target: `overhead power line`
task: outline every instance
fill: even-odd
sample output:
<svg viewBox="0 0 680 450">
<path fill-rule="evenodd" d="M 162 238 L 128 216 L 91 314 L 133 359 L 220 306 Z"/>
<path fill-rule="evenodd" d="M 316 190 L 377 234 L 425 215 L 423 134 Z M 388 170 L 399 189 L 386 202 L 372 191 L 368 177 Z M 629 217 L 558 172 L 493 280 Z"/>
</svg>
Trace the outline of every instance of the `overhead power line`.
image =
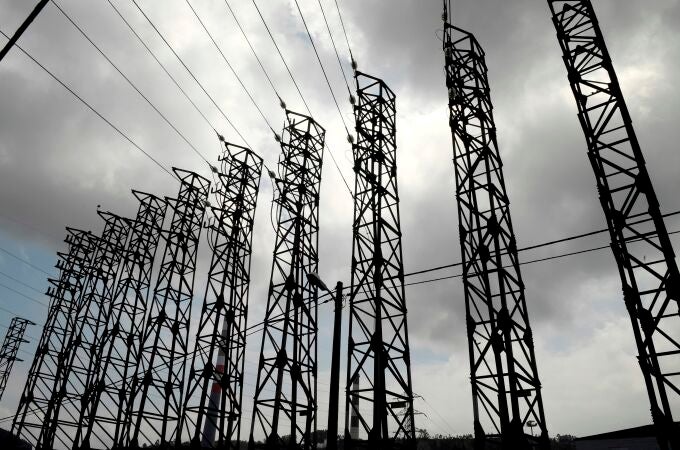
<svg viewBox="0 0 680 450">
<path fill-rule="evenodd" d="M 338 112 L 345 128 L 347 135 L 350 136 L 350 132 L 344 117 L 339 106 L 338 102 L 329 79 L 313 38 L 307 24 L 306 20 L 297 0 L 294 0 L 299 13 L 308 36 L 311 43 L 318 62 L 324 76 L 325 80 L 330 92 Z"/>
<path fill-rule="evenodd" d="M 216 128 L 203 112 L 189 96 L 176 79 L 169 71 L 130 23 L 122 14 L 118 8 L 113 4 L 111 0 L 107 0 L 107 1 L 121 19 L 147 51 L 158 64 L 169 78 L 171 79 L 174 84 L 193 107 L 216 134 L 218 134 Z"/>
<path fill-rule="evenodd" d="M 338 1 L 339 0 L 335 0 L 335 3 L 336 7 L 340 20 L 341 26 L 343 31 L 350 56 L 353 69 L 356 69 L 356 61 L 353 55 L 350 44 L 347 31 L 345 25 L 341 11 Z"/>
<path fill-rule="evenodd" d="M 225 4 L 247 43 L 252 53 L 257 60 L 258 64 L 265 76 L 274 93 L 280 102 L 281 106 L 285 108 L 285 103 L 282 98 L 275 86 L 272 80 L 259 57 L 246 33 L 244 29 L 241 25 L 239 20 L 235 12 L 230 4 L 228 0 L 224 0 Z"/>
<path fill-rule="evenodd" d="M 322 4 L 321 0 L 317 0 L 329 35 L 340 69 L 348 91 L 348 95 L 352 98 L 352 93 L 340 56 L 328 21 Z"/>
<path fill-rule="evenodd" d="M 171 45 L 142 8 L 139 5 L 136 0 L 131 0 L 131 1 L 168 48 L 207 97 L 234 131 L 240 138 L 247 147 L 254 151 L 253 147 L 248 142 L 231 120 L 208 92 L 202 83 L 198 79 L 193 72 L 175 50 L 173 46 Z"/>
<path fill-rule="evenodd" d="M 52 276 L 52 274 L 37 266 L 33 264 L 29 261 L 5 249 L 1 247 L 0 248 L 0 252 L 2 252 L 15 259 L 21 262 L 27 266 L 46 275 L 51 276 Z"/>
<path fill-rule="evenodd" d="M 25 50 L 19 44 L 15 44 L 15 47 L 19 49 L 22 53 L 30 59 L 52 78 L 101 119 L 134 147 L 143 154 L 155 164 L 174 179 L 178 179 L 175 175 L 158 161 L 118 127 L 91 105 L 73 89 L 59 78 L 51 71 Z M 10 39 L 4 31 L 0 30 L 0 32 L 6 39 Z"/>
<path fill-rule="evenodd" d="M 175 132 L 193 151 L 197 155 L 205 162 L 210 165 L 209 161 L 163 113 L 159 109 L 114 62 L 109 57 L 89 36 L 79 25 L 59 4 L 56 0 L 50 0 L 61 13 L 75 28 L 98 52 L 116 71 L 141 97 Z"/>
<path fill-rule="evenodd" d="M 189 0 L 185 0 L 186 4 L 187 4 L 205 32 L 220 55 L 247 95 L 250 100 L 257 110 L 262 118 L 275 136 L 276 133 L 260 107 L 257 103 L 232 65 L 208 29 L 198 13 Z"/>
<path fill-rule="evenodd" d="M 304 105 L 309 116 L 313 118 L 313 114 L 301 90 L 299 85 L 292 72 L 278 44 L 271 31 L 271 30 L 255 0 L 251 0 L 272 42 L 275 47 L 280 58 Z M 348 191 L 351 197 L 353 197 L 352 191 L 348 182 L 327 142 L 325 142 L 325 146 L 328 150 L 328 153 L 333 163 Z M 344 119 L 341 113 L 341 118 L 344 124 Z"/>
</svg>

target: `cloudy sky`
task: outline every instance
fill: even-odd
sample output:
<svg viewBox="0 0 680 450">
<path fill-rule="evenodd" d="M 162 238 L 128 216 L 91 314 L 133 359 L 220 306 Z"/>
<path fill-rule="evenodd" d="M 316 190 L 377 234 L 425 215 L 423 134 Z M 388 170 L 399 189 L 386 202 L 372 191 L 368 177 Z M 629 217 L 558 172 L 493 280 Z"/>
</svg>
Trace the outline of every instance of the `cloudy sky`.
<svg viewBox="0 0 680 450">
<path fill-rule="evenodd" d="M 66 226 L 101 231 L 96 206 L 130 216 L 136 211 L 130 188 L 174 196 L 177 183 L 15 48 L 0 64 L 0 246 L 51 274 Z M 456 0 L 454 23 L 475 33 L 486 51 L 500 145 L 519 247 L 523 247 L 604 227 L 583 138 L 545 1 Z M 441 2 L 437 0 L 340 0 L 353 52 L 361 70 L 383 78 L 397 94 L 399 183 L 406 273 L 459 261 L 451 147 L 441 47 Z M 650 415 L 642 378 L 636 366 L 634 343 L 611 253 L 603 251 L 523 266 L 549 432 L 582 435 L 650 423 Z M 680 155 L 675 146 L 680 97 L 674 85 L 680 59 L 680 0 L 598 0 L 596 7 L 664 212 L 679 210 Z M 50 3 L 19 44 L 166 167 L 177 166 L 208 175 L 207 165 Z M 462 285 L 457 278 L 410 287 L 407 292 L 413 361 L 414 391 L 426 400 L 416 400 L 418 426 L 434 433 L 461 434 L 473 431 Z M 213 131 L 148 53 L 106 1 L 58 0 L 62 7 L 197 149 L 214 161 L 220 150 Z M 267 126 L 183 0 L 137 0 L 244 137 L 273 168 L 280 150 Z M 261 1 L 261 8 L 317 121 L 327 128 L 327 143 L 351 185 L 351 153 L 344 129 L 294 3 L 290 0 Z M 349 279 L 352 203 L 338 171 L 327 154 L 321 191 L 320 274 L 328 284 Z M 222 0 L 191 1 L 272 126 L 279 131 L 285 117 L 272 90 Z M 0 326 L 6 327 L 14 313 L 42 323 L 46 315 L 46 274 L 0 252 Z M 111 0 L 220 132 L 235 144 L 243 142 L 128 0 Z M 250 1 L 230 2 L 288 108 L 304 112 L 302 103 Z M 270 182 L 263 178 L 255 232 L 250 323 L 261 321 L 266 295 L 274 236 L 269 219 Z M 353 121 L 347 91 L 316 0 L 299 0 L 346 121 Z M 17 363 L 0 407 L 0 418 L 14 413 L 40 330 L 33 326 L 21 355 L 27 362 Z M 28 13 L 34 1 L 0 0 L 0 29 L 10 35 Z M 607 244 L 605 234 L 521 254 L 524 261 Z M 349 70 L 348 53 L 333 0 L 322 0 L 344 65 Z M 328 358 L 320 351 L 320 395 L 327 396 Z M 247 371 L 253 378 L 259 335 L 249 345 Z M 322 310 L 321 346 L 329 346 L 328 307 Z M 197 290 L 204 283 L 207 252 L 200 256 Z M 421 277 L 455 275 L 451 268 Z M 668 220 L 670 231 L 680 230 L 680 220 Z M 325 421 L 326 398 L 320 402 L 320 421 Z M 252 397 L 253 387 L 246 385 L 245 398 Z"/>
</svg>

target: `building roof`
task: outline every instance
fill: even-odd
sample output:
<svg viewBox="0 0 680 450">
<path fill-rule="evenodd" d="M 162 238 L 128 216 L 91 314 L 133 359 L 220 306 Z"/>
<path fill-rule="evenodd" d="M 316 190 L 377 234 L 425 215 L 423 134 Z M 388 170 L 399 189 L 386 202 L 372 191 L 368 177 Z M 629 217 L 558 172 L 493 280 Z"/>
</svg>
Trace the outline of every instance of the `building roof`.
<svg viewBox="0 0 680 450">
<path fill-rule="evenodd" d="M 619 439 L 634 438 L 646 438 L 650 437 L 653 438 L 656 436 L 653 425 L 646 425 L 637 427 L 620 430 L 599 434 L 577 438 L 576 441 L 593 440 Z"/>
</svg>

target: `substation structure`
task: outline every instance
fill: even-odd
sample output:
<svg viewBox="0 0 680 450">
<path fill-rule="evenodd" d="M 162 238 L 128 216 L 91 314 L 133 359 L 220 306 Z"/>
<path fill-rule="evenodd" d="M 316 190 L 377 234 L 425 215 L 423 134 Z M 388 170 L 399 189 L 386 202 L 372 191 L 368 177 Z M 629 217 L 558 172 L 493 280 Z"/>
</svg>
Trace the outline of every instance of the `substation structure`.
<svg viewBox="0 0 680 450">
<path fill-rule="evenodd" d="M 321 177 L 325 130 L 310 117 L 286 110 L 286 121 L 281 140 L 282 153 L 279 160 L 278 175 L 275 180 L 277 225 L 269 294 L 265 316 L 249 442 L 249 449 L 261 448 L 272 449 L 316 449 L 317 397 L 317 321 L 318 289 L 308 281 L 307 275 L 318 271 L 319 192 Z M 257 442 L 262 436 L 264 444 Z"/>
<path fill-rule="evenodd" d="M 189 329 L 198 246 L 211 182 L 197 174 L 174 168 L 174 173 L 181 182 L 177 199 L 166 199 L 172 213 L 169 230 L 162 230 L 165 246 L 151 303 L 143 330 L 141 344 L 137 351 L 138 359 L 126 411 L 117 445 L 135 447 L 157 443 L 162 446 L 179 445 L 181 437 L 179 431 L 182 408 L 188 351 Z"/>
<path fill-rule="evenodd" d="M 680 275 L 672 246 L 623 94 L 592 5 L 591 0 L 548 0 L 572 90 L 578 107 L 580 122 L 586 137 L 589 158 L 596 178 L 598 193 L 610 233 L 612 250 L 619 269 L 625 304 L 630 316 L 638 352 L 638 359 L 649 396 L 652 416 L 661 450 L 680 449 L 680 426 L 674 422 L 680 415 Z"/>
<path fill-rule="evenodd" d="M 74 448 L 112 448 L 121 429 L 122 412 L 127 409 L 127 402 L 141 339 L 150 288 L 152 265 L 158 246 L 167 206 L 165 200 L 148 193 L 132 191 L 139 203 L 137 214 L 131 225 L 129 240 L 121 256 L 120 271 L 111 304 L 109 318 L 94 348 L 90 374 L 81 406 L 77 430 L 74 439 Z"/>
<path fill-rule="evenodd" d="M 86 393 L 87 382 L 94 368 L 92 358 L 98 338 L 107 322 L 118 268 L 129 231 L 129 220 L 113 214 L 97 211 L 104 221 L 104 228 L 93 254 L 80 298 L 76 304 L 74 325 L 70 330 L 62 358 L 62 370 L 58 371 L 52 399 L 53 405 L 48 410 L 44 426 L 45 430 L 39 445 L 45 448 L 54 448 L 55 442 L 68 443 L 68 447 L 76 446 L 74 438 L 79 422 L 79 411 Z"/>
<path fill-rule="evenodd" d="M 353 231 L 352 272 L 349 311 L 349 333 L 346 395 L 345 449 L 368 448 L 372 449 L 415 448 L 415 434 L 409 346 L 404 287 L 404 276 L 397 180 L 396 149 L 396 96 L 382 80 L 356 71 L 357 102 L 354 108 L 357 139 L 353 146 L 355 179 L 355 193 Z"/>
<path fill-rule="evenodd" d="M 196 346 L 187 381 L 187 389 L 182 418 L 182 442 L 190 441 L 196 447 L 240 450 L 240 441 L 247 319 L 253 230 L 263 160 L 250 149 L 224 142 L 225 147 L 214 191 L 217 205 L 211 208 L 213 216 L 207 224 L 208 241 L 212 252 L 210 267 L 196 338 Z"/>
<path fill-rule="evenodd" d="M 473 403 L 476 448 L 532 449 L 550 449 L 531 330 L 506 188 L 498 146 L 484 52 L 473 35 L 449 24 L 445 10 L 444 48 L 454 159 L 456 194 L 457 199 Z M 540 429 L 540 436 L 535 439 L 529 429 L 529 422 Z"/>
<path fill-rule="evenodd" d="M 42 449 L 53 447 L 45 444 L 47 438 L 48 414 L 55 406 L 54 388 L 63 369 L 65 347 L 75 324 L 76 314 L 76 305 L 83 290 L 93 253 L 100 239 L 88 231 L 67 228 L 67 235 L 65 239 L 67 246 L 67 253 L 58 253 L 58 260 L 56 266 L 59 271 L 59 278 L 49 280 L 52 285 L 47 291 L 50 301 L 47 317 L 34 359 L 29 370 L 27 381 L 21 395 L 17 412 L 12 425 L 12 433 Z M 65 447 L 69 445 L 67 441 L 58 443 Z"/>
<path fill-rule="evenodd" d="M 1 347 L 0 348 L 0 399 L 2 398 L 8 379 L 15 361 L 24 361 L 17 357 L 18 352 L 22 343 L 28 342 L 24 337 L 25 332 L 28 325 L 36 325 L 32 321 L 19 317 L 13 317 L 11 321 Z"/>
</svg>

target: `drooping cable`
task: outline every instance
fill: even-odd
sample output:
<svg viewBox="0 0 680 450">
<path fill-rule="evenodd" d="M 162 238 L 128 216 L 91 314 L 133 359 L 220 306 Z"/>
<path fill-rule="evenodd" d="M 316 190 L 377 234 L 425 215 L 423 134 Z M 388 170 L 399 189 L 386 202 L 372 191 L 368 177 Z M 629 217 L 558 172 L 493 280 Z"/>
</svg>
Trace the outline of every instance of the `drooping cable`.
<svg viewBox="0 0 680 450">
<path fill-rule="evenodd" d="M 139 34 L 113 3 L 111 0 L 106 0 L 137 39 L 162 69 L 165 73 L 188 101 L 215 133 L 218 134 L 216 128 L 203 112 L 189 96 L 176 79 L 168 70 Z"/>
<path fill-rule="evenodd" d="M 309 39 L 311 43 L 316 56 L 318 62 L 323 74 L 326 82 L 338 112 L 345 128 L 347 135 L 350 136 L 350 132 L 344 117 L 339 106 L 338 102 L 329 79 L 313 38 L 310 31 L 303 13 L 299 5 L 298 0 L 294 0 L 296 6 L 301 18 Z"/>
<path fill-rule="evenodd" d="M 118 73 L 154 110 L 175 132 L 193 151 L 197 155 L 205 162 L 210 165 L 209 161 L 207 159 L 186 137 L 158 108 L 113 61 L 108 56 L 89 36 L 63 8 L 59 4 L 56 0 L 50 0 L 61 13 L 76 29 L 106 60 Z"/>
<path fill-rule="evenodd" d="M 203 85 L 197 78 L 191 70 L 156 26 L 146 13 L 135 0 L 131 0 L 132 2 L 168 48 L 178 60 L 190 76 L 209 99 L 225 120 L 248 148 L 253 149 L 253 148 L 214 99 L 208 92 Z"/>
<path fill-rule="evenodd" d="M 330 38 L 339 66 L 348 91 L 348 94 L 352 100 L 352 93 L 340 56 L 328 21 L 321 0 L 317 0 Z"/>
<path fill-rule="evenodd" d="M 339 0 L 335 0 L 336 7 L 339 17 L 341 25 L 345 38 L 351 60 L 352 65 L 353 69 L 356 69 L 356 61 L 353 55 L 349 41 L 348 35 L 338 1 Z"/>
<path fill-rule="evenodd" d="M 15 47 L 19 49 L 22 53 L 30 59 L 58 83 L 75 97 L 84 105 L 112 128 L 133 146 L 153 162 L 166 173 L 175 179 L 177 179 L 177 177 L 157 160 L 146 151 L 119 128 L 86 101 L 69 86 L 59 78 L 45 66 L 41 63 L 25 50 L 19 44 L 15 44 Z M 0 32 L 6 39 L 10 39 L 4 31 L 0 30 Z"/>
<path fill-rule="evenodd" d="M 259 113 L 262 118 L 270 129 L 273 134 L 277 135 L 270 123 L 246 86 L 218 44 L 200 16 L 189 0 L 184 0 L 189 7 L 212 43 L 221 56 L 223 60 L 237 80 L 248 97 Z"/>
</svg>

